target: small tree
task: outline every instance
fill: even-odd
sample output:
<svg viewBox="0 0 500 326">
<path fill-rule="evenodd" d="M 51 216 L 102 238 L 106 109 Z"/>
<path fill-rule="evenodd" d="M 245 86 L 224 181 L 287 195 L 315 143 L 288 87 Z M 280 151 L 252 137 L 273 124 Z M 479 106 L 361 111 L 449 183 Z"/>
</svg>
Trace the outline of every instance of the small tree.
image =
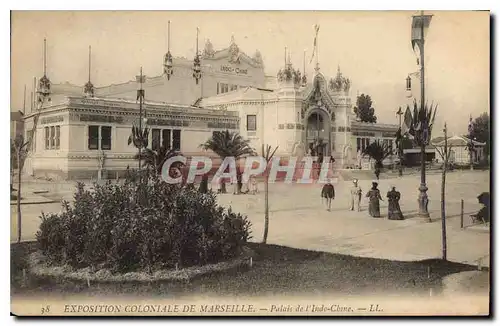
<svg viewBox="0 0 500 326">
<path fill-rule="evenodd" d="M 377 122 L 377 118 L 375 115 L 375 110 L 372 106 L 372 100 L 370 96 L 368 95 L 362 94 L 357 97 L 356 105 L 354 108 L 354 114 L 355 112 L 357 118 L 362 122 L 375 123 Z"/>
<path fill-rule="evenodd" d="M 425 164 L 426 160 L 426 154 L 425 150 L 430 141 L 435 118 L 437 110 L 437 106 L 429 106 L 423 103 L 419 106 L 415 100 L 413 106 L 413 113 L 408 105 L 404 117 L 404 122 L 406 130 L 405 134 L 408 134 L 411 138 L 414 144 L 420 148 L 421 152 L 421 180 L 419 188 L 419 194 L 418 198 L 419 206 L 419 215 L 430 222 L 430 218 L 428 210 L 428 201 L 426 181 L 426 168 Z"/>
<path fill-rule="evenodd" d="M 262 143 L 262 156 L 266 162 L 265 172 L 264 173 L 265 181 L 264 185 L 265 189 L 265 221 L 263 241 L 264 245 L 267 241 L 268 232 L 269 226 L 269 169 L 269 165 L 274 155 L 278 148 L 278 146 L 271 152 L 271 145 L 264 146 Z"/>
<path fill-rule="evenodd" d="M 141 152 L 141 159 L 146 167 L 151 169 L 157 173 L 157 174 L 161 174 L 164 163 L 169 159 L 176 156 L 182 156 L 181 151 L 173 150 L 165 146 L 162 146 L 157 150 L 146 148 Z M 182 169 L 184 165 L 182 162 L 174 162 L 170 168 L 175 168 Z M 134 158 L 139 159 L 139 154 L 136 154 Z"/>
<path fill-rule="evenodd" d="M 17 184 L 18 182 L 17 197 L 17 204 L 16 202 L 17 210 L 17 221 L 18 227 L 17 242 L 20 243 L 21 241 L 21 233 L 22 229 L 21 224 L 22 220 L 21 211 L 21 186 L 22 170 L 24 166 L 25 161 L 30 149 L 29 141 L 25 141 L 23 134 L 19 134 L 11 144 L 15 152 L 18 170 L 18 177 Z"/>
<path fill-rule="evenodd" d="M 441 207 L 442 229 L 442 259 L 445 260 L 447 259 L 446 221 L 445 202 L 446 173 L 448 168 L 448 164 L 451 151 L 451 146 L 448 145 L 447 138 L 448 140 L 447 131 L 447 127 L 445 123 L 444 132 L 444 140 L 438 144 L 434 144 L 436 150 L 442 159 L 444 164 L 442 171 L 441 199 Z"/>
<path fill-rule="evenodd" d="M 485 155 L 488 156 L 490 148 L 489 149 L 491 136 L 490 131 L 490 118 L 487 112 L 480 114 L 480 116 L 473 120 L 472 125 L 472 133 L 471 138 L 476 140 L 480 142 L 486 142 L 485 151 Z"/>
</svg>

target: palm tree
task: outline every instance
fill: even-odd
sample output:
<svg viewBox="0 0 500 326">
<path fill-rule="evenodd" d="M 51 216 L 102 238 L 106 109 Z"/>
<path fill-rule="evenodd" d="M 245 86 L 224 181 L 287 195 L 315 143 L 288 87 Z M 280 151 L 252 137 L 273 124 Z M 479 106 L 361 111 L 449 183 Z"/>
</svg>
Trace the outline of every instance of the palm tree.
<svg viewBox="0 0 500 326">
<path fill-rule="evenodd" d="M 144 148 L 139 157 L 139 152 L 135 156 L 135 160 L 140 158 L 146 167 L 153 170 L 158 174 L 162 173 L 163 166 L 166 161 L 171 158 L 177 156 L 182 156 L 182 153 L 179 151 L 171 149 L 165 146 L 161 146 L 158 150 L 153 150 L 148 148 Z M 170 168 L 175 168 L 180 169 L 185 165 L 181 162 L 173 162 Z"/>
<path fill-rule="evenodd" d="M 17 214 L 18 234 L 17 243 L 21 242 L 21 223 L 22 219 L 21 214 L 21 184 L 22 170 L 24 166 L 25 160 L 30 150 L 29 141 L 25 141 L 23 134 L 18 134 L 12 143 L 12 146 L 14 150 L 16 157 L 18 172 L 18 177 L 17 201 L 16 205 L 17 207 Z"/>
<path fill-rule="evenodd" d="M 135 158 L 139 160 L 139 170 L 141 166 L 141 161 L 142 157 L 141 153 L 142 149 L 147 147 L 149 138 L 149 128 L 142 128 L 142 129 L 134 125 L 131 130 L 131 134 L 128 139 L 128 145 L 133 144 L 139 151 Z"/>
<path fill-rule="evenodd" d="M 418 106 L 416 101 L 414 101 L 413 108 L 413 113 L 408 104 L 405 114 L 404 121 L 407 130 L 404 134 L 408 134 L 413 141 L 413 144 L 421 148 L 421 183 L 419 189 L 420 193 L 418 198 L 419 202 L 419 215 L 424 218 L 430 221 L 429 215 L 427 207 L 428 203 L 426 180 L 425 164 L 426 160 L 426 155 L 425 150 L 431 139 L 431 134 L 437 110 L 437 106 L 422 104 Z"/>
<path fill-rule="evenodd" d="M 363 150 L 362 154 L 369 157 L 375 161 L 375 172 L 378 179 L 378 172 L 383 166 L 383 162 L 388 156 L 392 155 L 392 149 L 390 148 L 388 143 L 383 143 L 381 144 L 379 140 L 374 141 L 376 142 L 371 143 Z"/>
<path fill-rule="evenodd" d="M 204 150 L 211 150 L 216 154 L 223 160 L 228 157 L 233 157 L 237 160 L 242 157 L 249 155 L 254 155 L 255 153 L 254 149 L 250 145 L 250 141 L 242 137 L 239 133 L 227 131 L 217 131 L 213 133 L 211 138 L 210 138 L 204 143 L 199 146 Z M 221 192 L 226 194 L 226 189 L 224 181 L 221 181 Z M 240 171 L 237 169 L 238 176 L 240 175 Z"/>
</svg>

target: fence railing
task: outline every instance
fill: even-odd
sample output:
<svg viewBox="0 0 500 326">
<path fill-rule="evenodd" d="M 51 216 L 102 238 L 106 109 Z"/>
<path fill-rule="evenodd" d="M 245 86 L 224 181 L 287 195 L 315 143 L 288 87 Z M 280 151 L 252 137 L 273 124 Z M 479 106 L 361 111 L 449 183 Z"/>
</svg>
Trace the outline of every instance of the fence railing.
<svg viewBox="0 0 500 326">
<path fill-rule="evenodd" d="M 464 213 L 464 201 L 465 200 L 461 199 L 460 221 L 460 225 L 461 229 L 465 229 L 472 226 L 482 225 L 485 226 L 489 226 L 490 222 L 489 221 L 485 221 L 483 220 L 477 215 L 479 211 L 476 212 L 472 214 L 469 213 L 467 214 Z"/>
</svg>

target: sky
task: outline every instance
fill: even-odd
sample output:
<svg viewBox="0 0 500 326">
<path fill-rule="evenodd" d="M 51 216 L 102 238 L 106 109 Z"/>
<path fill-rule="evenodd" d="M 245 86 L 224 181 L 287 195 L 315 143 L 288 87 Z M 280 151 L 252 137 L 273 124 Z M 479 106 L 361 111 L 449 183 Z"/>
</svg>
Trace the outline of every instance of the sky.
<svg viewBox="0 0 500 326">
<path fill-rule="evenodd" d="M 134 79 L 142 65 L 145 76 L 159 76 L 162 72 L 162 59 L 167 50 L 167 21 L 171 20 L 171 34 L 170 49 L 173 55 L 193 59 L 196 42 L 196 26 L 200 29 L 200 49 L 208 37 L 216 49 L 227 48 L 233 35 L 240 50 L 252 56 L 257 48 L 263 56 L 266 74 L 273 75 L 284 65 L 285 46 L 290 52 L 295 68 L 303 69 L 303 56 L 306 49 L 306 70 L 308 77 L 312 78 L 314 62 L 309 63 L 313 47 L 314 25 L 319 23 L 318 50 L 321 73 L 329 77 L 334 77 L 339 66 L 343 74 L 351 79 L 351 96 L 354 103 L 357 93 L 371 95 L 378 121 L 382 123 L 398 123 L 396 112 L 399 106 L 405 107 L 409 101 L 405 87 L 406 77 L 419 69 L 410 41 L 412 16 L 419 12 L 403 11 L 250 11 L 246 12 L 190 11 L 127 11 L 13 11 L 11 17 L 11 110 L 22 109 L 24 88 L 26 84 L 28 104 L 34 78 L 43 76 L 43 39 L 47 37 L 47 75 L 53 83 L 69 82 L 81 86 L 88 80 L 88 46 L 92 45 L 92 82 L 97 87 L 124 82 Z M 489 112 L 490 66 L 490 20 L 488 12 L 426 11 L 434 16 L 426 36 L 425 54 L 426 100 L 438 104 L 434 137 L 442 133 L 442 126 L 446 121 L 450 133 L 466 133 L 469 116 L 477 117 L 483 112 Z M 418 80 L 413 79 L 413 87 L 418 88 Z"/>
</svg>

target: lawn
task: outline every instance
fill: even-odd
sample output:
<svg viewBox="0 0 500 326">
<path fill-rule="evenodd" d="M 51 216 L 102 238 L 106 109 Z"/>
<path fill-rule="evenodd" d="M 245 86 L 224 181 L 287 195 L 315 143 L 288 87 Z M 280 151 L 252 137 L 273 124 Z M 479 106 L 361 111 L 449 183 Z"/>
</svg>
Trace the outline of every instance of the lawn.
<svg viewBox="0 0 500 326">
<path fill-rule="evenodd" d="M 122 295 L 175 297 L 205 295 L 213 294 L 245 297 L 252 296 L 309 294 L 314 295 L 325 295 L 390 294 L 407 295 L 428 293 L 431 287 L 436 294 L 440 291 L 442 278 L 447 275 L 458 272 L 478 269 L 474 266 L 442 261 L 437 259 L 412 262 L 404 262 L 358 257 L 297 249 L 282 246 L 251 243 L 247 244 L 255 253 L 252 267 L 248 269 L 204 276 L 189 283 L 166 283 L 136 284 L 132 283 L 110 284 L 91 284 L 90 288 L 86 283 L 80 282 L 36 278 L 27 274 L 27 284 L 23 287 L 23 269 L 26 265 L 27 254 L 36 250 L 36 243 L 11 244 L 11 287 L 13 295 L 40 294 L 49 292 L 70 295 Z"/>
</svg>

